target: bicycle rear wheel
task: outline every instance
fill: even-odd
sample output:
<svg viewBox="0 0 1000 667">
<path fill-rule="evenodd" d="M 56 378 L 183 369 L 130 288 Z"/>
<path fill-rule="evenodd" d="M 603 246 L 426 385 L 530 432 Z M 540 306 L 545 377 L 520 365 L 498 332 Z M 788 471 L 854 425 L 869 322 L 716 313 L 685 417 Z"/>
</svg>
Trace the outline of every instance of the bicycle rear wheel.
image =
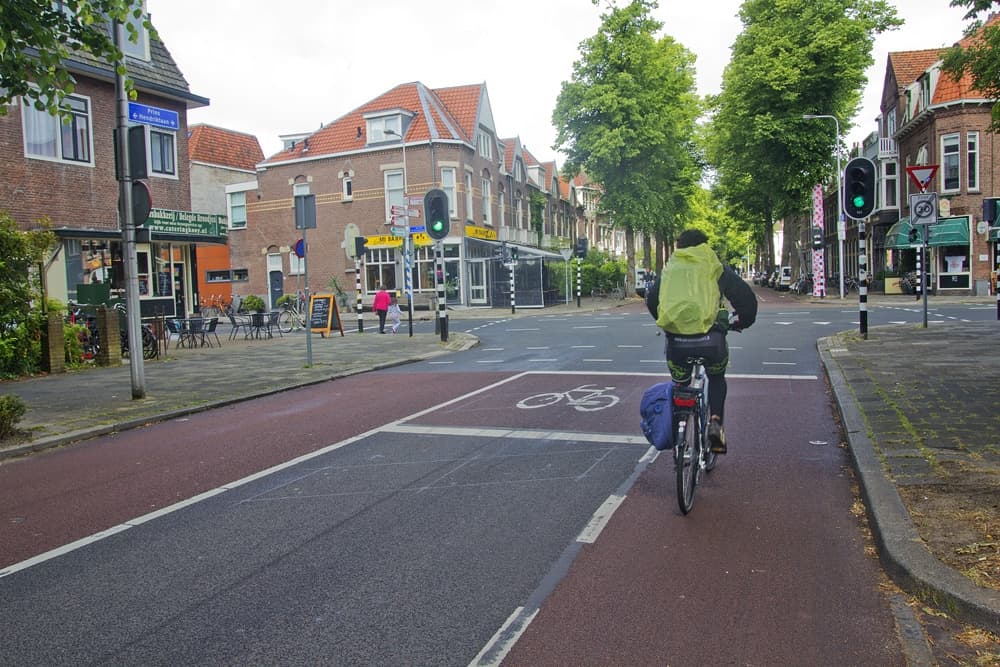
<svg viewBox="0 0 1000 667">
<path fill-rule="evenodd" d="M 675 466 L 677 477 L 677 497 L 679 506 L 682 513 L 687 515 L 692 509 L 699 465 L 700 443 L 701 437 L 695 414 L 690 413 L 679 423 L 675 445 Z"/>
</svg>

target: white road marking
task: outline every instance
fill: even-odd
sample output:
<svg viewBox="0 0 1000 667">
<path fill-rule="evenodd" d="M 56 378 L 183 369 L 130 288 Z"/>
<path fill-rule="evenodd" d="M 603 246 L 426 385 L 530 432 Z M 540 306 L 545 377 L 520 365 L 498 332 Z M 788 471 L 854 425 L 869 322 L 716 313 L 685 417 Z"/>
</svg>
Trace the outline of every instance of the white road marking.
<svg viewBox="0 0 1000 667">
<path fill-rule="evenodd" d="M 605 329 L 609 327 L 606 325 L 587 325 L 585 326 L 577 326 L 571 327 L 574 329 Z"/>
<path fill-rule="evenodd" d="M 786 365 L 793 366 L 798 365 L 794 362 L 769 362 L 765 361 L 761 364 L 766 366 L 771 365 Z M 729 377 L 728 374 L 727 377 Z"/>
<path fill-rule="evenodd" d="M 529 346 L 524 349 L 531 350 L 545 350 L 550 349 L 550 346 Z"/>
<path fill-rule="evenodd" d="M 777 321 L 773 324 L 782 325 L 790 325 L 794 323 L 794 322 Z"/>
<path fill-rule="evenodd" d="M 476 363 L 487 364 L 501 363 L 505 363 L 505 360 L 499 359 L 497 360 L 476 360 Z"/>
<path fill-rule="evenodd" d="M 509 328 L 504 331 L 511 332 L 519 332 L 536 331 L 540 331 L 540 328 Z"/>
<path fill-rule="evenodd" d="M 644 347 L 643 345 L 617 345 L 617 348 L 624 349 L 640 349 Z"/>
<path fill-rule="evenodd" d="M 796 348 L 782 347 L 770 347 L 772 348 L 768 348 L 768 350 L 773 351 L 796 351 Z"/>
<path fill-rule="evenodd" d="M 581 360 L 585 362 L 606 363 L 610 363 L 614 361 L 613 359 L 605 358 L 585 358 Z"/>
<path fill-rule="evenodd" d="M 572 348 L 570 349 L 592 349 L 597 347 L 594 345 L 574 345 L 570 347 Z"/>
</svg>

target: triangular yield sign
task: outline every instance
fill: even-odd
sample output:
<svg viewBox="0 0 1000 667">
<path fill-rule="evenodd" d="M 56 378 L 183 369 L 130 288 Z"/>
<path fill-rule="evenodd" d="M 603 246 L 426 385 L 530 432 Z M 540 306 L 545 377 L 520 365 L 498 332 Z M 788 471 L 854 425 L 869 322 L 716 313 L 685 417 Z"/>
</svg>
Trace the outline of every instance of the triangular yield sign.
<svg viewBox="0 0 1000 667">
<path fill-rule="evenodd" d="M 919 188 L 921 192 L 924 192 L 938 170 L 938 165 L 916 165 L 914 166 L 907 166 L 906 170 L 914 184 Z"/>
</svg>

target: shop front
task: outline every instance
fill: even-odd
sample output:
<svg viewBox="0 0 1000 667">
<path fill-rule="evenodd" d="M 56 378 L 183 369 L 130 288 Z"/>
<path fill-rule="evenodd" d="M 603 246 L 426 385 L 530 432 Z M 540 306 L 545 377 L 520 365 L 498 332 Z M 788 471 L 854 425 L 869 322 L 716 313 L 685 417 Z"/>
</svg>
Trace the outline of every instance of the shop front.
<svg viewBox="0 0 1000 667">
<path fill-rule="evenodd" d="M 227 243 L 226 216 L 153 208 L 146 224 L 136 231 L 136 269 L 141 314 L 143 318 L 164 317 L 183 317 L 191 314 L 198 301 L 196 276 L 197 266 L 194 248 L 197 243 Z M 70 229 L 54 229 L 60 244 L 47 269 L 48 292 L 51 297 L 64 302 L 96 305 L 125 299 L 126 277 L 122 236 L 118 230 Z"/>
</svg>

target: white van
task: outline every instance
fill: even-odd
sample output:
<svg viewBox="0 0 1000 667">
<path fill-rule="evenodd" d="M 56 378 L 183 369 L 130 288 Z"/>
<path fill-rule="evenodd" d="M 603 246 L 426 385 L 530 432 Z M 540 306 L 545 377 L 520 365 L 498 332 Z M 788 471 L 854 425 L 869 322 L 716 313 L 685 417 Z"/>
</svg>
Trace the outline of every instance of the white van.
<svg viewBox="0 0 1000 667">
<path fill-rule="evenodd" d="M 778 291 L 785 291 L 789 290 L 792 282 L 792 269 L 788 266 L 782 266 L 778 286 Z"/>
</svg>

